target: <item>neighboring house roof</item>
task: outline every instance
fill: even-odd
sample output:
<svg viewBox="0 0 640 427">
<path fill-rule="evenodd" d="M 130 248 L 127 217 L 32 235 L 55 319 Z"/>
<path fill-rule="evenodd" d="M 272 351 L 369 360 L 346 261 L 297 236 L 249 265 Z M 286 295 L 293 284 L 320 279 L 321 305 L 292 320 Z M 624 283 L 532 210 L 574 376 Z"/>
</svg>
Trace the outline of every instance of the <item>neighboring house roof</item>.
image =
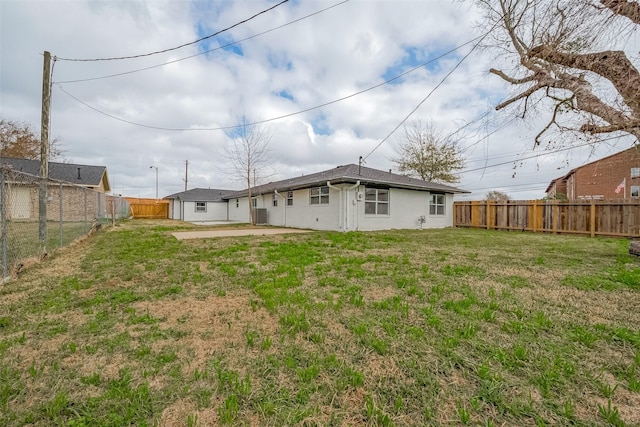
<svg viewBox="0 0 640 427">
<path fill-rule="evenodd" d="M 446 185 L 424 181 L 406 176 L 353 164 L 349 164 L 320 172 L 266 184 L 252 188 L 252 195 L 268 194 L 276 191 L 289 191 L 318 186 L 325 186 L 328 180 L 333 185 L 344 183 L 355 183 L 359 180 L 361 185 L 380 185 L 392 187 L 424 191 L 432 191 L 448 193 L 470 193 L 468 191 Z M 222 197 L 226 199 L 248 196 L 248 190 L 242 190 Z"/>
<path fill-rule="evenodd" d="M 106 168 L 105 166 L 100 166 L 86 165 L 67 163 L 49 162 L 49 178 L 55 180 L 62 181 L 77 185 L 89 187 L 99 187 L 104 178 L 104 190 L 109 193 L 110 189 Z M 0 157 L 0 164 L 9 165 L 13 170 L 23 172 L 32 175 L 39 176 L 40 172 L 40 161 L 36 160 L 16 158 Z"/>
<path fill-rule="evenodd" d="M 223 197 L 238 191 L 236 190 L 210 189 L 196 188 L 190 190 L 174 194 L 164 197 L 164 199 L 177 199 L 183 201 L 197 201 L 220 202 L 224 201 Z"/>
</svg>

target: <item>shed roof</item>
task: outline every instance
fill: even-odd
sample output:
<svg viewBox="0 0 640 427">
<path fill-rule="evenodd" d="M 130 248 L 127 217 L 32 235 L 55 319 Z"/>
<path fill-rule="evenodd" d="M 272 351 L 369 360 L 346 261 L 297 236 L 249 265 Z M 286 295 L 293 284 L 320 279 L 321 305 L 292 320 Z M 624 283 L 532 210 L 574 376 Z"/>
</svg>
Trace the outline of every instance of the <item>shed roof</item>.
<svg viewBox="0 0 640 427">
<path fill-rule="evenodd" d="M 352 164 L 348 164 L 320 172 L 270 183 L 252 188 L 252 195 L 267 194 L 277 191 L 288 191 L 325 185 L 328 180 L 334 185 L 342 183 L 355 183 L 359 180 L 361 185 L 378 185 L 422 191 L 433 191 L 445 193 L 470 193 L 468 191 L 442 184 L 434 183 L 389 172 Z M 223 197 L 225 199 L 244 197 L 248 194 L 248 190 L 242 190 Z"/>
</svg>

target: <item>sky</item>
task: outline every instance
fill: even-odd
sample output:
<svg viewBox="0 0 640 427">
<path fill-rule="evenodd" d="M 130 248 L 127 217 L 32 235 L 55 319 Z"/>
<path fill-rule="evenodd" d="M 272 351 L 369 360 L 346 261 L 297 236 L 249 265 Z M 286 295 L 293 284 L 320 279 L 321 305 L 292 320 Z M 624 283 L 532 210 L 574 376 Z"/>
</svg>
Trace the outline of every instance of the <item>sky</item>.
<svg viewBox="0 0 640 427">
<path fill-rule="evenodd" d="M 50 136 L 59 139 L 64 154 L 54 161 L 106 166 L 113 194 L 135 197 L 156 197 L 156 179 L 159 198 L 182 191 L 187 188 L 244 189 L 242 181 L 230 171 L 226 151 L 242 118 L 250 123 L 261 121 L 271 136 L 269 168 L 256 172 L 258 184 L 316 172 L 365 159 L 365 166 L 398 172 L 394 164 L 404 119 L 431 122 L 442 134 L 456 136 L 466 163 L 456 187 L 472 192 L 458 199 L 482 200 L 490 190 L 504 191 L 513 199 L 541 199 L 549 182 L 580 165 L 631 147 L 630 138 L 616 138 L 594 145 L 556 140 L 536 148 L 533 138 L 544 125 L 544 110 L 539 120 L 522 121 L 509 112 L 495 111 L 495 105 L 510 97 L 510 87 L 487 71 L 501 59 L 476 44 L 482 16 L 471 1 L 441 0 L 292 0 L 276 6 L 282 0 L 186 1 L 64 1 L 0 0 L 0 118 L 28 123 L 39 133 L 42 95 L 43 51 L 54 56 Z M 100 61 L 69 61 L 73 59 L 126 58 Z"/>
</svg>

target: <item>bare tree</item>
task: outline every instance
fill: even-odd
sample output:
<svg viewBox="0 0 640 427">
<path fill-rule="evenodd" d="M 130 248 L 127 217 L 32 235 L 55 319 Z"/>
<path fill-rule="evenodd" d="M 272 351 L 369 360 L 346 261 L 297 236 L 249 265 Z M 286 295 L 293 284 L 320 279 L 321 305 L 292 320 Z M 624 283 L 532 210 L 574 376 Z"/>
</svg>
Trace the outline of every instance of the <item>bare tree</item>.
<svg viewBox="0 0 640 427">
<path fill-rule="evenodd" d="M 492 190 L 487 193 L 485 197 L 485 200 L 489 201 L 504 202 L 511 200 L 510 196 L 506 193 L 498 190 Z"/>
<path fill-rule="evenodd" d="M 459 181 L 459 177 L 455 172 L 461 170 L 464 166 L 464 161 L 457 143 L 436 129 L 431 122 L 424 123 L 420 120 L 414 120 L 403 127 L 403 132 L 397 148 L 398 157 L 391 160 L 397 165 L 400 172 L 407 175 L 418 177 L 424 181 L 447 183 L 454 183 Z"/>
<path fill-rule="evenodd" d="M 535 141 L 540 144 L 542 137 L 549 131 L 573 131 L 583 135 L 598 135 L 613 132 L 624 132 L 640 138 L 640 75 L 633 61 L 622 48 L 625 34 L 640 25 L 640 3 L 624 0 L 477 0 L 486 14 L 485 24 L 493 36 L 489 46 L 504 54 L 505 64 L 514 64 L 502 69 L 491 68 L 489 71 L 513 86 L 514 94 L 495 108 L 499 110 L 512 105 L 516 106 L 523 118 L 533 114 L 536 106 L 547 109 L 550 104 L 550 113 L 547 123 L 536 136 Z"/>
<path fill-rule="evenodd" d="M 36 160 L 40 158 L 40 135 L 35 133 L 28 124 L 4 119 L 0 119 L 0 157 L 6 157 L 30 159 Z M 62 151 L 59 147 L 59 140 L 56 138 L 50 142 L 50 158 L 56 158 L 62 155 Z"/>
<path fill-rule="evenodd" d="M 238 121 L 238 126 L 235 132 L 225 150 L 225 156 L 228 163 L 229 173 L 239 180 L 246 184 L 248 191 L 250 221 L 255 224 L 254 208 L 252 197 L 252 191 L 258 181 L 267 175 L 265 169 L 271 161 L 269 146 L 272 136 L 271 132 L 266 126 L 259 124 L 253 124 L 243 115 Z"/>
</svg>

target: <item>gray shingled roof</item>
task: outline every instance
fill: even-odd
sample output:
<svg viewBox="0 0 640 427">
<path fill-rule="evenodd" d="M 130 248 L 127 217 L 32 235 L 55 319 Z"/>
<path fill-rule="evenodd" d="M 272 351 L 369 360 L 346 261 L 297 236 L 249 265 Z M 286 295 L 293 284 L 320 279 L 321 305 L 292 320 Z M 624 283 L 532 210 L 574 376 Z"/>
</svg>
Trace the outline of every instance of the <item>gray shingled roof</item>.
<svg viewBox="0 0 640 427">
<path fill-rule="evenodd" d="M 210 189 L 196 188 L 190 190 L 174 194 L 164 197 L 164 199 L 178 199 L 184 201 L 201 201 L 220 202 L 224 201 L 223 197 L 238 191 L 236 190 Z"/>
<path fill-rule="evenodd" d="M 49 178 L 78 185 L 94 187 L 100 186 L 101 181 L 106 173 L 106 166 L 100 166 L 84 165 L 67 163 L 49 162 Z M 0 164 L 9 165 L 13 170 L 23 172 L 32 175 L 39 176 L 40 170 L 40 161 L 36 160 L 15 158 L 0 157 Z M 108 181 L 106 191 L 110 191 Z"/>
<path fill-rule="evenodd" d="M 288 191 L 325 185 L 328 180 L 333 185 L 344 183 L 355 183 L 359 180 L 361 185 L 380 185 L 397 188 L 448 193 L 469 193 L 469 191 L 446 185 L 429 182 L 393 173 L 353 164 L 349 164 L 325 171 L 261 185 L 252 189 L 252 195 L 268 194 L 276 191 Z M 247 196 L 248 190 L 242 190 L 222 197 L 228 199 Z"/>
</svg>

